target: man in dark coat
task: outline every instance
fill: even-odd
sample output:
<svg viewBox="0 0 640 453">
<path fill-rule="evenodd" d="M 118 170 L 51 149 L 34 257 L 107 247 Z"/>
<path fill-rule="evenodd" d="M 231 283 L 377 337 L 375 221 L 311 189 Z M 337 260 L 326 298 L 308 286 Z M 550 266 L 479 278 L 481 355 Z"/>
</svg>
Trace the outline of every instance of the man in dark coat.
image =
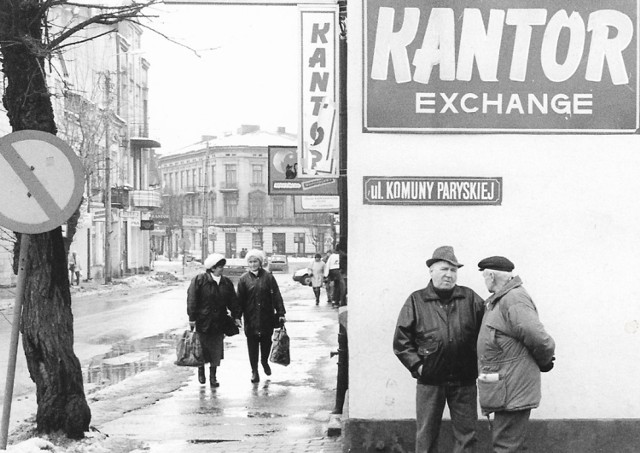
<svg viewBox="0 0 640 453">
<path fill-rule="evenodd" d="M 247 340 L 248 351 L 252 373 L 251 382 L 255 383 L 259 382 L 258 362 L 259 358 L 266 375 L 272 375 L 268 360 L 272 342 L 273 328 L 284 325 L 286 312 L 278 285 L 274 276 L 263 268 L 265 257 L 261 250 L 252 250 L 247 253 L 246 259 L 250 270 L 242 275 L 238 283 L 238 297 L 242 313 L 244 317 L 244 329 Z"/>
<path fill-rule="evenodd" d="M 426 288 L 413 292 L 406 301 L 399 314 L 394 337 L 394 353 L 417 381 L 416 396 L 416 453 L 438 453 L 438 441 L 441 422 L 445 404 L 449 405 L 455 441 L 453 453 L 472 453 L 476 449 L 477 395 L 476 379 L 477 375 L 476 342 L 484 310 L 484 302 L 472 289 L 456 285 L 458 268 L 464 266 L 457 261 L 452 246 L 442 246 L 435 250 L 432 258 L 426 261 L 432 279 Z"/>
</svg>

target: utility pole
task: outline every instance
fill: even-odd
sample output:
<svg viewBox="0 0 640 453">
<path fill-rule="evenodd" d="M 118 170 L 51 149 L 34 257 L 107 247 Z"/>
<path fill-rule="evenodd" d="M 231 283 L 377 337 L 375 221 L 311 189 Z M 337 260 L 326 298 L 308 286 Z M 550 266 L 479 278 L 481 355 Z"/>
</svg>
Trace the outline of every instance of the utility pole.
<svg viewBox="0 0 640 453">
<path fill-rule="evenodd" d="M 104 126 L 105 134 L 105 179 L 104 183 L 105 197 L 105 219 L 104 242 L 104 283 L 106 284 L 112 281 L 111 270 L 110 244 L 111 216 L 111 194 L 110 167 L 111 163 L 110 152 L 110 119 L 111 115 L 110 104 L 110 97 L 111 93 L 110 82 L 110 75 L 108 71 L 105 72 L 105 122 Z"/>
<path fill-rule="evenodd" d="M 202 263 L 204 264 L 205 260 L 208 255 L 208 203 L 209 181 L 208 175 L 209 159 L 209 145 L 207 142 L 207 148 L 205 152 L 205 157 L 203 189 L 203 216 L 202 239 Z"/>
</svg>

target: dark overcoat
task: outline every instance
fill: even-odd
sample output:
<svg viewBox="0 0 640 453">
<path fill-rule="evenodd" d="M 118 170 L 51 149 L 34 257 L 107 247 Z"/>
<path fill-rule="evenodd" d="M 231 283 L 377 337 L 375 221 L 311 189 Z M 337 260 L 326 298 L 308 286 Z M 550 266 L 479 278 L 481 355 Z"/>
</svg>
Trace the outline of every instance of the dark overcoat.
<svg viewBox="0 0 640 453">
<path fill-rule="evenodd" d="M 284 316 L 286 312 L 281 294 L 275 278 L 270 272 L 260 268 L 257 275 L 251 272 L 247 272 L 241 276 L 238 285 L 238 298 L 241 311 L 244 316 L 244 328 L 246 336 L 257 335 L 271 335 L 274 328 L 278 326 L 278 318 Z"/>
</svg>

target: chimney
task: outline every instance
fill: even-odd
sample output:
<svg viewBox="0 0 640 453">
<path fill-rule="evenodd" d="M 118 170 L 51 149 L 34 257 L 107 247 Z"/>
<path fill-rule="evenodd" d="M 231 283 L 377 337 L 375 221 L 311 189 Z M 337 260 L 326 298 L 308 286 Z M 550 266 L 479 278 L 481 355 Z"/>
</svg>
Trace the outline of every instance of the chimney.
<svg viewBox="0 0 640 453">
<path fill-rule="evenodd" d="M 260 130 L 260 126 L 258 125 L 241 125 L 237 132 L 240 135 L 244 135 L 250 133 L 255 132 Z"/>
<path fill-rule="evenodd" d="M 285 134 L 286 132 L 286 127 L 282 126 L 281 126 L 277 128 L 277 133 L 280 134 Z"/>
<path fill-rule="evenodd" d="M 218 137 L 214 135 L 202 135 L 201 138 L 201 142 L 211 141 L 216 139 Z"/>
</svg>

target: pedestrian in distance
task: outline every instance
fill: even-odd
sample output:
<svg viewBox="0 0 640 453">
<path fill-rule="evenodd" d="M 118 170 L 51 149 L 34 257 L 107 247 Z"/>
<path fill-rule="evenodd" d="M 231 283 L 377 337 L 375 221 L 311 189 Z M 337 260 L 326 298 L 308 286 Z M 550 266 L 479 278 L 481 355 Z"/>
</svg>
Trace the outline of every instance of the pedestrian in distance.
<svg viewBox="0 0 640 453">
<path fill-rule="evenodd" d="M 81 270 L 79 261 L 77 255 L 76 251 L 72 251 L 69 255 L 68 262 L 68 267 L 70 275 L 70 285 L 73 286 L 74 279 L 76 281 L 76 285 L 80 287 L 80 278 Z"/>
<path fill-rule="evenodd" d="M 477 443 L 476 431 L 477 419 L 477 389 L 476 384 L 477 372 L 476 343 L 484 309 L 483 299 L 470 288 L 457 285 L 457 272 L 462 265 L 458 261 L 451 246 L 442 246 L 435 250 L 432 257 L 426 261 L 431 277 L 427 287 L 413 292 L 405 302 L 399 314 L 393 341 L 394 353 L 417 381 L 416 394 L 416 453 L 437 453 L 440 428 L 445 404 L 449 406 L 454 438 L 454 453 L 474 453 Z"/>
<path fill-rule="evenodd" d="M 493 295 L 487 299 L 485 312 L 477 343 L 479 376 L 478 381 L 480 406 L 484 415 L 495 414 L 492 426 L 493 453 L 510 453 L 519 451 L 524 442 L 531 409 L 538 407 L 541 399 L 541 372 L 549 372 L 554 366 L 555 342 L 540 322 L 537 309 L 532 299 L 523 286 L 521 278 L 513 275 L 514 264 L 507 258 L 500 256 L 491 256 L 477 263 L 488 290 Z"/>
<path fill-rule="evenodd" d="M 198 333 L 202 344 L 204 361 L 210 364 L 210 387 L 219 387 L 216 372 L 224 356 L 224 336 L 223 325 L 224 319 L 229 313 L 238 327 L 241 327 L 241 313 L 235 289 L 231 280 L 222 274 L 227 261 L 223 255 L 215 253 L 208 256 L 204 262 L 205 272 L 199 274 L 192 279 L 188 289 L 187 306 L 190 327 Z M 198 367 L 198 379 L 201 384 L 206 384 L 205 365 Z"/>
<path fill-rule="evenodd" d="M 325 266 L 324 275 L 333 285 L 332 295 L 333 307 L 337 307 L 345 305 L 345 283 L 340 268 L 340 254 L 338 250 L 340 246 L 339 243 L 335 250 L 330 253 Z"/>
<path fill-rule="evenodd" d="M 272 375 L 268 360 L 272 344 L 272 337 L 274 328 L 283 326 L 286 320 L 284 303 L 275 277 L 268 271 L 262 268 L 265 261 L 265 253 L 260 250 L 254 249 L 247 252 L 246 258 L 249 270 L 240 277 L 238 284 L 238 295 L 239 303 L 244 320 L 244 329 L 247 340 L 248 353 L 251 369 L 251 383 L 258 383 L 260 379 L 258 368 L 258 362 L 260 361 L 266 376 Z"/>
<path fill-rule="evenodd" d="M 324 282 L 324 275 L 325 263 L 323 262 L 319 253 L 316 253 L 313 261 L 311 265 L 311 282 L 315 298 L 316 305 L 319 305 L 320 300 L 321 288 Z"/>
</svg>

